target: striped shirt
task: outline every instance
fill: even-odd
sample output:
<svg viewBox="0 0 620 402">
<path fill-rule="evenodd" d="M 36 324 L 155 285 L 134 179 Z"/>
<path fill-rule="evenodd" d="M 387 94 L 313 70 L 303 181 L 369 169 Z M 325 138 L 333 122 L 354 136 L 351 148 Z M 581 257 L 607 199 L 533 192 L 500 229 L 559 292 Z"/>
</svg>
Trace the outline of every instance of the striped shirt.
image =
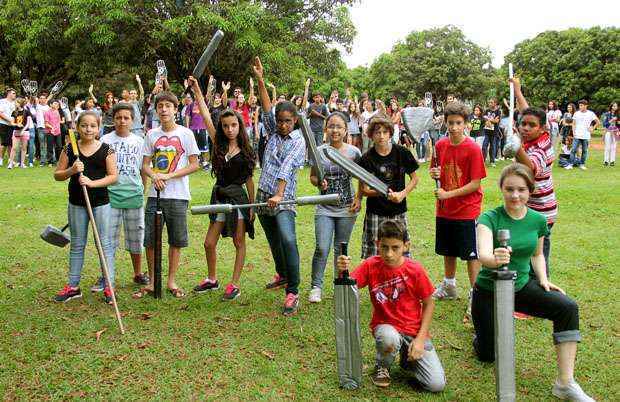
<svg viewBox="0 0 620 402">
<path fill-rule="evenodd" d="M 554 151 L 549 134 L 545 132 L 535 140 L 524 143 L 524 149 L 534 167 L 535 185 L 535 190 L 530 196 L 527 206 L 545 216 L 548 224 L 554 224 L 558 211 L 558 206 L 554 190 L 552 176 L 552 165 L 555 158 Z"/>
</svg>

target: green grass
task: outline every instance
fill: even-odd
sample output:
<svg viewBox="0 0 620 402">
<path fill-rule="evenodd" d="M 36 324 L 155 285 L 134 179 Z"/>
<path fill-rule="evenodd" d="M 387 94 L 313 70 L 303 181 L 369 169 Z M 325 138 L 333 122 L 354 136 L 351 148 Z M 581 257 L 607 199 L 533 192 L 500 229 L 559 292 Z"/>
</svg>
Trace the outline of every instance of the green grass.
<svg viewBox="0 0 620 402">
<path fill-rule="evenodd" d="M 39 231 L 48 223 L 61 227 L 66 223 L 67 183 L 54 183 L 50 167 L 9 171 L 0 168 L 0 181 L 5 189 L 0 194 L 0 318 L 0 394 L 6 399 L 87 399 L 179 400 L 218 398 L 239 400 L 292 398 L 310 400 L 414 398 L 424 400 L 493 400 L 495 391 L 493 366 L 475 361 L 471 345 L 473 328 L 461 323 L 467 299 L 437 303 L 432 328 L 433 337 L 447 374 L 447 390 L 435 396 L 410 389 L 396 367 L 392 386 L 386 390 L 375 389 L 366 375 L 361 389 L 352 393 L 338 389 L 334 340 L 332 287 L 327 285 L 323 304 L 313 306 L 306 302 L 314 244 L 313 207 L 299 208 L 297 229 L 302 265 L 301 307 L 298 315 L 289 319 L 279 315 L 284 293 L 263 291 L 263 286 L 273 273 L 269 249 L 259 224 L 255 241 L 249 241 L 247 263 L 242 279 L 242 296 L 233 303 L 222 303 L 218 292 L 176 301 L 168 295 L 161 301 L 131 299 L 131 271 L 129 257 L 124 251 L 116 261 L 119 303 L 128 333 L 121 337 L 111 309 L 86 291 L 83 299 L 64 304 L 55 304 L 50 299 L 66 282 L 69 249 L 54 248 L 39 239 Z M 600 400 L 620 400 L 618 284 L 618 217 L 620 168 L 602 168 L 601 151 L 592 151 L 588 171 L 554 169 L 554 180 L 560 204 L 560 215 L 552 234 L 552 280 L 579 302 L 583 340 L 578 351 L 576 377 L 585 390 Z M 556 374 L 551 322 L 541 320 L 517 321 L 517 385 L 519 400 L 551 400 L 550 388 Z M 409 221 L 414 256 L 422 262 L 434 282 L 442 278 L 442 260 L 434 254 L 434 207 L 431 182 L 423 166 L 420 185 L 409 197 Z M 202 244 L 208 223 L 207 216 L 189 216 L 191 246 L 183 251 L 179 283 L 188 291 L 207 273 Z M 371 306 L 364 289 L 361 309 L 365 373 L 373 368 L 374 342 L 368 330 Z M 190 178 L 194 205 L 208 202 L 213 179 L 199 172 Z M 219 244 L 219 277 L 224 283 L 231 277 L 234 249 L 230 238 Z M 485 191 L 484 209 L 499 205 L 499 193 L 495 183 L 502 165 L 489 169 L 489 177 L 483 183 Z M 82 288 L 86 290 L 97 279 L 97 256 L 91 240 L 83 274 Z M 360 215 L 351 241 L 350 252 L 358 262 L 362 221 Z M 299 174 L 300 194 L 313 194 L 306 169 Z M 465 296 L 467 279 L 463 263 L 459 265 L 458 277 L 461 294 Z M 331 283 L 332 273 L 328 268 L 325 283 Z M 98 342 L 95 333 L 106 328 Z M 153 316 L 142 320 L 144 312 Z"/>
</svg>

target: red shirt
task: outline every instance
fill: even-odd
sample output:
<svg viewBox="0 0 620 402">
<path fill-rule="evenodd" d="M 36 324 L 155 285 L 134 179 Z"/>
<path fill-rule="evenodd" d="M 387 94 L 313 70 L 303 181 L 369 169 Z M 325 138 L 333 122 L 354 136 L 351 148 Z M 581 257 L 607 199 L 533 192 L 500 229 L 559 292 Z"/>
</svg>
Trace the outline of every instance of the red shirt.
<svg viewBox="0 0 620 402">
<path fill-rule="evenodd" d="M 384 263 L 380 256 L 374 256 L 365 260 L 351 275 L 357 282 L 359 289 L 368 286 L 373 310 L 370 327 L 373 332 L 377 325 L 384 324 L 392 325 L 398 332 L 415 337 L 421 325 L 422 311 L 421 300 L 433 295 L 434 288 L 425 270 L 419 262 L 406 258 L 404 263 L 398 267 L 391 267 Z"/>
<path fill-rule="evenodd" d="M 435 153 L 431 164 L 433 168 L 436 158 L 441 169 L 440 179 L 441 187 L 447 191 L 458 189 L 474 180 L 486 178 L 486 171 L 483 157 L 480 147 L 470 137 L 466 137 L 459 145 L 452 145 L 448 137 L 439 140 L 435 146 Z M 437 199 L 437 217 L 458 220 L 470 220 L 475 219 L 480 215 L 483 193 L 481 185 L 477 190 L 469 194 L 440 201 Z"/>
</svg>

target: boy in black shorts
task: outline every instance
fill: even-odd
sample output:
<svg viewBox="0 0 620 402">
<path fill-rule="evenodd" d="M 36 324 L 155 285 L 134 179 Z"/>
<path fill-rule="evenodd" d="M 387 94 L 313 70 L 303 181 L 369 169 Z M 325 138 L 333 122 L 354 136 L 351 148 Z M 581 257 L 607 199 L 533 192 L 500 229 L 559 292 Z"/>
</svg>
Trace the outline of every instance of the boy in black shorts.
<svg viewBox="0 0 620 402">
<path fill-rule="evenodd" d="M 445 274 L 443 282 L 439 284 L 433 296 L 438 299 L 457 299 L 456 277 L 456 258 L 467 261 L 469 279 L 472 288 L 480 268 L 478 258 L 476 240 L 476 220 L 480 213 L 483 194 L 481 187 L 481 181 L 486 175 L 482 152 L 474 140 L 464 135 L 464 131 L 469 115 L 469 109 L 459 101 L 448 103 L 445 109 L 444 114 L 449 136 L 439 140 L 436 145 L 431 166 L 437 166 L 430 169 L 431 178 L 440 180 L 440 187 L 435 192 L 437 200 L 436 217 L 436 241 L 435 250 L 437 254 L 444 256 L 444 268 Z M 471 289 L 469 302 L 471 303 Z"/>
</svg>

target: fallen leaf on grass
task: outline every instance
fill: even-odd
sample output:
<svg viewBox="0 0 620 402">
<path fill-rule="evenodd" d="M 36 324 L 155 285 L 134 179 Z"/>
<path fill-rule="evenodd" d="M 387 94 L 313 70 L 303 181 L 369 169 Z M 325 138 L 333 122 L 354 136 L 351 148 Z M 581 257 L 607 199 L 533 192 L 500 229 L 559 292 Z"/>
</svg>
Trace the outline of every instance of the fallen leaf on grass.
<svg viewBox="0 0 620 402">
<path fill-rule="evenodd" d="M 108 328 L 104 328 L 101 330 L 96 332 L 95 337 L 96 335 L 96 341 L 98 342 L 100 340 L 101 336 L 107 329 Z"/>
<path fill-rule="evenodd" d="M 141 350 L 148 348 L 150 346 L 150 342 L 146 341 L 145 342 L 138 344 L 137 347 L 139 349 L 143 349 Z"/>
<path fill-rule="evenodd" d="M 252 271 L 254 269 L 254 265 L 253 263 L 249 263 L 245 265 L 244 270 L 245 271 Z"/>
<path fill-rule="evenodd" d="M 589 324 L 589 327 L 593 329 L 599 329 L 603 327 L 603 325 L 599 324 L 591 324 L 593 323 Z"/>
<path fill-rule="evenodd" d="M 189 310 L 189 305 L 188 304 L 181 306 L 179 309 L 183 311 L 185 311 Z"/>
<path fill-rule="evenodd" d="M 147 320 L 151 319 L 154 315 L 153 313 L 147 312 L 143 312 L 138 318 L 142 320 Z"/>
<path fill-rule="evenodd" d="M 7 288 L 12 290 L 13 289 L 16 287 L 12 284 L 7 284 L 6 286 Z"/>
<path fill-rule="evenodd" d="M 88 395 L 83 391 L 75 391 L 71 393 L 68 396 L 72 398 L 84 398 Z"/>
<path fill-rule="evenodd" d="M 271 352 L 266 351 L 262 351 L 261 354 L 271 360 L 274 360 L 276 355 Z"/>
<path fill-rule="evenodd" d="M 446 341 L 450 347 L 456 350 L 460 350 L 459 351 L 463 350 L 463 348 L 450 342 L 447 339 Z"/>
<path fill-rule="evenodd" d="M 127 359 L 129 356 L 128 354 L 125 354 L 117 356 L 114 358 L 118 361 L 122 361 L 120 362 L 127 360 Z"/>
</svg>

